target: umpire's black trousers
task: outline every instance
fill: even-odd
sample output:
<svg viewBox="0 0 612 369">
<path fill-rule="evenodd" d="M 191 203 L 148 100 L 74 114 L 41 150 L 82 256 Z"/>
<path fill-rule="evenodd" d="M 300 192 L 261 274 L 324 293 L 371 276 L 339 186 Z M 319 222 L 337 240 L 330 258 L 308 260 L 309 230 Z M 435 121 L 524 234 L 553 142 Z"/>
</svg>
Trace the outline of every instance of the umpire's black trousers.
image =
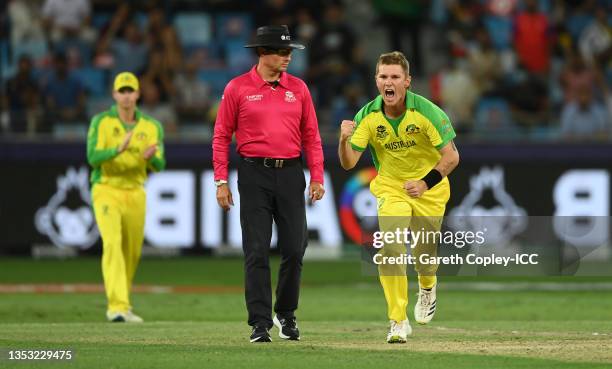
<svg viewBox="0 0 612 369">
<path fill-rule="evenodd" d="M 240 213 L 243 248 L 245 256 L 245 295 L 248 314 L 248 324 L 252 326 L 261 325 L 271 328 L 273 324 L 272 319 L 272 300 L 269 255 L 272 231 L 272 221 L 276 222 L 278 233 L 278 243 L 281 259 L 274 311 L 282 318 L 292 318 L 298 306 L 300 283 L 303 257 L 307 243 L 307 233 L 305 209 L 305 179 L 301 164 L 280 168 L 270 168 L 241 157 L 238 169 L 238 187 L 240 195 Z"/>
</svg>

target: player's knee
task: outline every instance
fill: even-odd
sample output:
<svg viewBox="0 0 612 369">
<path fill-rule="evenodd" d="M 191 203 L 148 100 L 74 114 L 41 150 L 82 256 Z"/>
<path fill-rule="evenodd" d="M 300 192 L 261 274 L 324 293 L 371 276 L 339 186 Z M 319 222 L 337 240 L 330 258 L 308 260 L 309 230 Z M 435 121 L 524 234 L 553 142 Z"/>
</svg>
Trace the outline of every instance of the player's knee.
<svg viewBox="0 0 612 369">
<path fill-rule="evenodd" d="M 282 261 L 284 263 L 290 262 L 288 263 L 301 263 L 303 258 L 304 252 L 305 251 L 301 248 L 299 249 L 295 249 L 285 250 L 281 251 L 281 255 Z"/>
<path fill-rule="evenodd" d="M 112 237 L 107 237 L 103 238 L 103 248 L 104 252 L 119 252 L 121 251 L 122 243 L 121 237 L 117 236 L 110 236 Z"/>
<path fill-rule="evenodd" d="M 269 260 L 268 255 L 260 252 L 252 252 L 245 256 L 245 263 L 247 266 L 254 267 L 269 267 Z"/>
</svg>

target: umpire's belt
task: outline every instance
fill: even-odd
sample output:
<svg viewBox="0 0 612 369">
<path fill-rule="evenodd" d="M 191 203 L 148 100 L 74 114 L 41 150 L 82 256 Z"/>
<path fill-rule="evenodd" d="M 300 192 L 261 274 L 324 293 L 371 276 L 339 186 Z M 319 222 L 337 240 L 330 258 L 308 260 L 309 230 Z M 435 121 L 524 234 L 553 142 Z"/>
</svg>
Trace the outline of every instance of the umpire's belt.
<svg viewBox="0 0 612 369">
<path fill-rule="evenodd" d="M 269 168 L 280 168 L 298 165 L 301 163 L 301 157 L 286 159 L 267 158 L 257 157 L 242 157 L 242 161 L 243 160 L 250 163 L 255 163 L 263 166 Z"/>
</svg>

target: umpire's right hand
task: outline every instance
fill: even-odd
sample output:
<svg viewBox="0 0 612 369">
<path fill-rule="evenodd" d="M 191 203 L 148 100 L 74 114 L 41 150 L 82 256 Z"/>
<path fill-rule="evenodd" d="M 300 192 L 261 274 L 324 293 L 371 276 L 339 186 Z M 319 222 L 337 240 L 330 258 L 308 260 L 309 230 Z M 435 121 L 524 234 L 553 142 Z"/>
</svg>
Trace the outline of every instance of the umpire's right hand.
<svg viewBox="0 0 612 369">
<path fill-rule="evenodd" d="M 235 205 L 234 204 L 232 194 L 227 183 L 224 183 L 217 187 L 217 191 L 216 195 L 217 201 L 220 207 L 224 209 L 225 211 L 229 211 L 231 206 Z"/>
</svg>

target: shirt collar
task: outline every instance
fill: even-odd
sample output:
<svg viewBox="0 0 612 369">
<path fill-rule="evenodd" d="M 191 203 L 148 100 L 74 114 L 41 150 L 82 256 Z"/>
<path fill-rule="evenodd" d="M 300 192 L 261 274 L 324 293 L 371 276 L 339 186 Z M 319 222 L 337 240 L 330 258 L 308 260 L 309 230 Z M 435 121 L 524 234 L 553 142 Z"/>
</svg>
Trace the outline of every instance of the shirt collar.
<svg viewBox="0 0 612 369">
<path fill-rule="evenodd" d="M 115 105 L 112 105 L 110 110 L 110 114 L 112 117 L 120 119 L 117 109 L 116 103 Z M 136 106 L 135 113 L 135 121 L 137 122 L 141 119 L 142 115 L 142 114 L 138 108 Z"/>
<path fill-rule="evenodd" d="M 268 85 L 268 82 L 263 79 L 257 72 L 257 64 L 251 68 L 251 69 L 249 73 L 253 82 L 259 87 L 263 86 Z M 283 72 L 282 71 L 279 80 L 279 85 L 284 87 L 287 88 L 287 84 L 288 80 L 287 73 Z"/>
</svg>

